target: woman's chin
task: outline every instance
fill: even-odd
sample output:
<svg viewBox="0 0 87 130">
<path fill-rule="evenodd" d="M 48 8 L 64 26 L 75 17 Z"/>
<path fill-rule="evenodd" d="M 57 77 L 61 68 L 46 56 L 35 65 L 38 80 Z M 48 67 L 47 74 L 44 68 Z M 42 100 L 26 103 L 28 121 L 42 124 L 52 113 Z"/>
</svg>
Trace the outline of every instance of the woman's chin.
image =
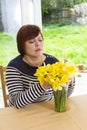
<svg viewBox="0 0 87 130">
<path fill-rule="evenodd" d="M 37 51 L 35 54 L 38 56 L 42 55 L 44 53 L 41 51 Z"/>
</svg>

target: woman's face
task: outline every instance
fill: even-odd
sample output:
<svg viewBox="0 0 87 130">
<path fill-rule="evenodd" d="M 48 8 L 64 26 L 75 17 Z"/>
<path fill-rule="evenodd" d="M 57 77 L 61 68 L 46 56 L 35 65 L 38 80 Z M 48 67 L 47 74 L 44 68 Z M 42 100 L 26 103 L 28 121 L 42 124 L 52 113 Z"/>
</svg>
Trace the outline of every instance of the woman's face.
<svg viewBox="0 0 87 130">
<path fill-rule="evenodd" d="M 40 33 L 38 36 L 33 39 L 27 40 L 25 43 L 25 55 L 32 56 L 32 57 L 36 57 L 40 55 L 42 55 L 43 51 L 43 39 Z"/>
</svg>

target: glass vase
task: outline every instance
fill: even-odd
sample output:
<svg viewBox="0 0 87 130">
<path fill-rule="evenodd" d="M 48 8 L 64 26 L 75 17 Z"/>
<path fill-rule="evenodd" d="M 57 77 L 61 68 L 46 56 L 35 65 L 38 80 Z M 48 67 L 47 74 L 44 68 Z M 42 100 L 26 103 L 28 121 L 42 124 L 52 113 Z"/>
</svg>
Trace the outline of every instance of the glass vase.
<svg viewBox="0 0 87 130">
<path fill-rule="evenodd" d="M 66 87 L 62 87 L 62 90 L 59 90 L 53 91 L 54 95 L 54 99 L 55 111 L 60 112 L 65 112 L 66 111 L 67 103 L 67 94 Z"/>
</svg>

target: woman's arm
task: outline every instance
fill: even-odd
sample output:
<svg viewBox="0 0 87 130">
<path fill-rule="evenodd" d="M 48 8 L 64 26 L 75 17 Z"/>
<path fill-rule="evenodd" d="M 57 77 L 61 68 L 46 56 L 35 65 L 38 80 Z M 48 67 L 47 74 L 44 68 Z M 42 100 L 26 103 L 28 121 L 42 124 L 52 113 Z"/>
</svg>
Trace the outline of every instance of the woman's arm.
<svg viewBox="0 0 87 130">
<path fill-rule="evenodd" d="M 68 84 L 68 88 L 67 95 L 68 97 L 71 96 L 72 92 L 73 94 L 75 83 L 75 78 L 74 76 Z"/>
<path fill-rule="evenodd" d="M 24 106 L 29 104 L 35 102 L 36 99 L 42 95 L 42 94 L 45 90 L 45 89 L 41 87 L 39 83 L 37 83 L 31 87 L 29 87 L 29 88 L 25 90 L 23 84 L 23 80 L 19 71 L 13 67 L 9 67 L 8 65 L 6 72 L 6 83 L 8 90 L 10 98 L 10 104 L 18 108 L 24 107 Z"/>
</svg>

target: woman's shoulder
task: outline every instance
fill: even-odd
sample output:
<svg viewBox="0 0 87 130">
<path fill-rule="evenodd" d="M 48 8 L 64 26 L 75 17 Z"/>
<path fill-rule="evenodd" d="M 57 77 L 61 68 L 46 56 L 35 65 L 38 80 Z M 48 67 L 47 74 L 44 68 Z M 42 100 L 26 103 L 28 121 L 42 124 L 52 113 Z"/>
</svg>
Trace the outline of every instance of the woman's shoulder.
<svg viewBox="0 0 87 130">
<path fill-rule="evenodd" d="M 12 69 L 11 68 L 19 71 L 20 73 L 25 74 L 30 76 L 34 76 L 33 75 L 35 72 L 36 68 L 30 66 L 26 63 L 23 61 L 23 57 L 20 55 L 16 57 L 9 62 L 7 66 L 7 70 L 8 68 Z"/>
<path fill-rule="evenodd" d="M 19 55 L 18 56 L 11 60 L 8 64 L 8 66 L 12 66 L 17 65 L 22 62 L 22 57 L 23 56 Z"/>
<path fill-rule="evenodd" d="M 45 62 L 46 64 L 50 64 L 60 61 L 54 56 L 49 54 L 45 54 L 44 52 L 45 57 L 46 56 Z"/>
</svg>

